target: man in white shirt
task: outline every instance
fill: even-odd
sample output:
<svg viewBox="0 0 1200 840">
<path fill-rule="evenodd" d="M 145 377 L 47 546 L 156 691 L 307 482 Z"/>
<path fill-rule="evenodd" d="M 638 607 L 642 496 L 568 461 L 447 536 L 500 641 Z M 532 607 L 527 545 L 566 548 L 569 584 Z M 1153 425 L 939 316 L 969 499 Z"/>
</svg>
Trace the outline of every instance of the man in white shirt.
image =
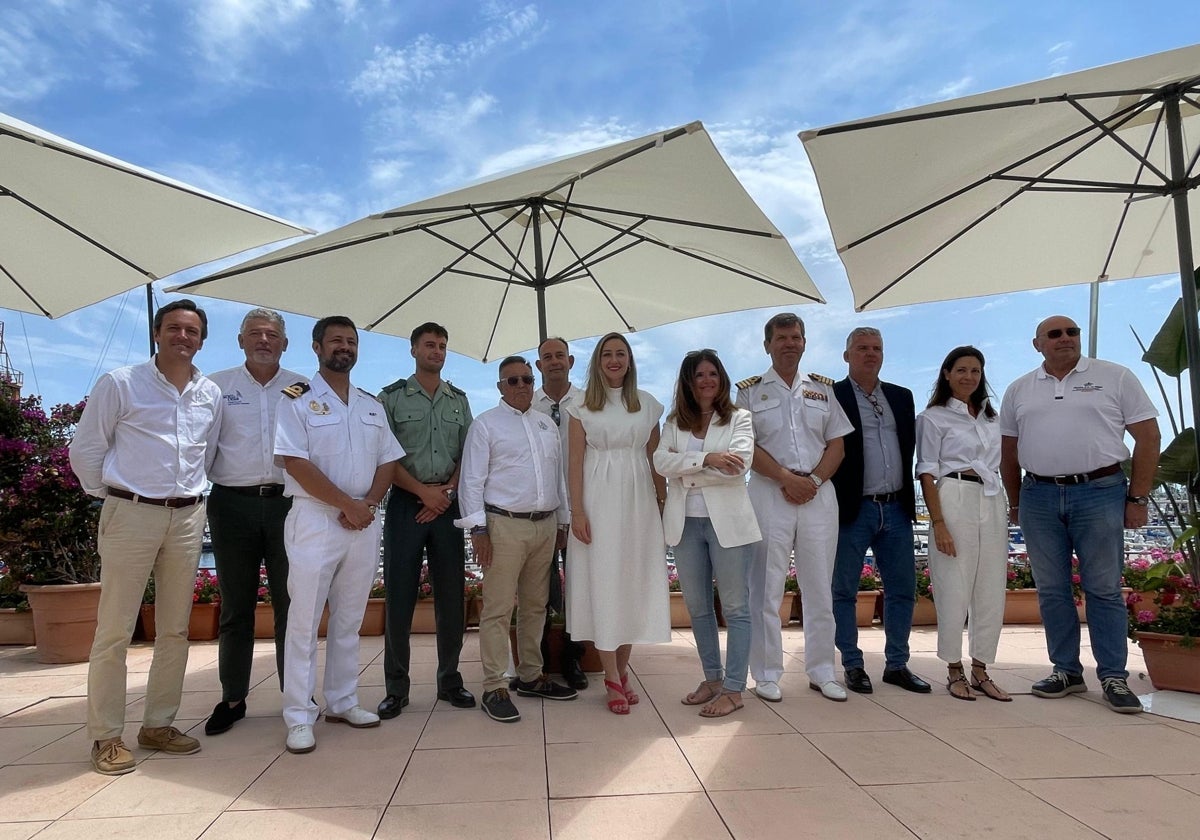
<svg viewBox="0 0 1200 840">
<path fill-rule="evenodd" d="M 221 597 L 221 609 L 218 665 L 223 695 L 205 724 L 205 735 L 223 734 L 245 716 L 254 650 L 254 621 L 260 583 L 260 566 L 265 566 L 273 611 L 277 674 L 281 688 L 284 674 L 284 644 L 289 602 L 287 591 L 288 568 L 282 529 L 292 501 L 283 495 L 284 472 L 274 461 L 275 414 L 285 388 L 306 385 L 306 377 L 280 367 L 280 359 L 288 344 L 284 320 L 276 311 L 258 308 L 245 314 L 237 340 L 245 355 L 245 364 L 212 374 L 210 379 L 222 389 L 223 407 L 216 456 L 209 477 L 213 484 L 208 500 L 208 518 Z"/>
<path fill-rule="evenodd" d="M 551 563 L 555 548 L 565 545 L 569 520 L 559 434 L 551 419 L 532 409 L 534 376 L 525 358 L 510 355 L 500 363 L 498 388 L 502 396 L 500 404 L 476 418 L 468 430 L 460 469 L 459 500 L 462 517 L 453 524 L 470 528 L 474 555 L 485 573 L 479 636 L 483 675 L 482 708 L 493 720 L 516 723 L 521 718 L 509 695 L 506 678 L 510 619 L 516 597 L 519 666 L 516 693 L 551 700 L 575 700 L 576 690 L 555 683 L 544 673 L 540 647 L 544 625 Z"/>
<path fill-rule="evenodd" d="M 156 632 L 153 658 L 146 688 L 143 723 L 137 737 L 139 746 L 176 754 L 198 753 L 201 744 L 173 726 L 180 702 L 188 654 L 187 632 L 205 519 L 204 491 L 214 455 L 222 408 L 219 389 L 191 363 L 207 336 L 207 316 L 193 301 L 184 299 L 164 305 L 155 315 L 152 333 L 159 352 L 148 362 L 115 370 L 97 380 L 70 446 L 70 462 L 85 492 L 104 499 L 98 530 L 102 590 L 88 673 L 88 728 L 93 769 L 104 775 L 120 775 L 134 770 L 136 761 L 123 741 L 126 702 L 126 654 L 149 575 L 155 576 Z"/>
<path fill-rule="evenodd" d="M 307 753 L 316 748 L 313 727 L 320 709 L 315 705 L 317 632 L 324 606 L 330 604 L 323 689 L 327 723 L 345 723 L 354 728 L 378 727 L 381 718 L 358 705 L 359 630 L 379 561 L 381 528 L 376 516 L 377 507 L 391 483 L 395 464 L 405 453 L 390 430 L 381 404 L 370 394 L 352 386 L 349 373 L 357 361 L 358 333 L 352 321 L 342 315 L 320 319 L 313 328 L 313 349 L 319 359 L 319 371 L 308 386 L 289 390 L 278 409 L 274 450 L 285 471 L 285 494 L 294 500 L 285 525 L 285 546 L 289 562 L 288 588 L 290 599 L 286 639 L 283 715 L 288 731 L 285 748 L 291 753 Z"/>
<path fill-rule="evenodd" d="M 568 424 L 565 420 L 567 406 L 582 403 L 585 392 L 572 384 L 568 377 L 575 361 L 564 338 L 551 337 L 543 340 L 539 346 L 536 366 L 541 375 L 543 385 L 534 393 L 533 408 L 549 416 L 560 429 L 561 454 L 564 471 L 568 462 Z M 580 690 L 588 688 L 588 679 L 580 663 L 584 650 L 583 645 L 572 640 L 569 633 L 565 632 L 560 668 L 564 680 L 573 688 Z M 565 546 L 560 550 L 556 550 L 550 572 L 548 608 L 565 615 L 565 577 L 567 573 L 566 551 Z M 543 640 L 543 658 L 546 651 Z"/>
<path fill-rule="evenodd" d="M 1034 696 L 1057 698 L 1087 690 L 1080 658 L 1080 626 L 1072 590 L 1072 553 L 1078 557 L 1078 571 L 1086 601 L 1088 631 L 1105 699 L 1114 712 L 1140 713 L 1143 706 L 1127 685 L 1127 613 L 1120 589 L 1124 557 L 1123 529 L 1146 525 L 1148 498 L 1159 456 L 1160 436 L 1156 411 L 1136 376 L 1124 366 L 1081 356 L 1081 330 L 1070 317 L 1052 316 L 1039 323 L 1032 344 L 1045 360 L 1038 368 L 1014 381 L 1005 392 L 1000 413 L 1001 474 L 1008 497 L 1010 523 L 1020 523 L 1029 552 L 1053 673 L 1032 685 Z M 1131 475 L 1127 481 L 1120 464 L 1131 456 L 1124 439 L 1126 431 L 1134 440 Z"/>
</svg>

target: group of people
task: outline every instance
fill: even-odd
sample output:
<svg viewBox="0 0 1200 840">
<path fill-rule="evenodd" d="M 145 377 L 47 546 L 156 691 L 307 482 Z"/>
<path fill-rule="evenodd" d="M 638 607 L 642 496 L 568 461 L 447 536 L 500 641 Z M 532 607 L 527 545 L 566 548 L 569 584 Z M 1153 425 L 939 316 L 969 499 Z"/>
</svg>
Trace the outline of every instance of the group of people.
<svg viewBox="0 0 1200 840">
<path fill-rule="evenodd" d="M 93 390 L 71 446 L 71 462 L 86 492 L 104 499 L 99 528 L 103 591 L 87 686 L 93 768 L 106 775 L 130 772 L 136 762 L 123 740 L 126 653 L 147 579 L 156 580 L 156 639 L 138 745 L 180 754 L 195 753 L 202 744 L 175 727 L 187 655 L 187 621 L 205 516 L 209 521 L 222 597 L 219 665 L 223 696 L 204 726 L 207 735 L 223 734 L 246 715 L 260 565 L 266 568 L 275 614 L 276 653 L 289 752 L 315 749 L 318 624 L 328 603 L 329 617 L 323 687 L 326 721 L 365 729 L 402 713 L 411 687 L 409 635 L 422 565 L 427 563 L 437 617 L 437 698 L 463 709 L 477 705 L 458 668 L 463 639 L 464 528 L 484 576 L 480 637 L 483 711 L 501 723 L 521 719 L 511 695 L 573 701 L 589 682 L 579 663 L 584 640 L 599 653 L 608 710 L 624 716 L 640 701 L 628 674 L 632 646 L 670 640 L 664 548 L 671 545 L 703 672 L 701 684 L 681 699 L 709 718 L 741 709 L 749 676 L 762 700 L 780 702 L 784 662 L 779 607 L 789 566 L 795 566 L 803 610 L 805 672 L 811 689 L 834 702 L 874 690 L 857 637 L 854 602 L 868 549 L 883 580 L 884 682 L 923 694 L 932 686 L 908 668 L 915 581 L 916 477 L 933 527 L 928 559 L 938 613 L 938 657 L 947 664 L 947 690 L 958 699 L 1012 699 L 991 677 L 1002 621 L 1009 522 L 1025 531 L 1054 672 L 1031 689 L 1044 698 L 1086 691 L 1070 575 L 1076 554 L 1097 670 L 1107 702 L 1118 712 L 1141 711 L 1126 683 L 1121 529 L 1142 526 L 1160 442 L 1155 409 L 1129 369 L 1080 355 L 1080 329 L 1060 315 L 1039 323 L 1032 343 L 1045 362 L 1007 388 L 999 412 L 990 403 L 983 353 L 972 347 L 955 347 L 942 364 L 927 407 L 917 416 L 911 391 L 880 379 L 884 341 L 876 328 L 856 327 L 846 340 L 847 376 L 840 381 L 799 370 L 806 345 L 804 321 L 787 312 L 766 321 L 763 344 L 771 367 L 734 385 L 715 350 L 693 350 L 682 359 L 670 412 L 639 384 L 629 340 L 613 332 L 596 343 L 581 390 L 570 383 L 573 356 L 562 338 L 544 339 L 533 366 L 520 355 L 499 362 L 496 406 L 473 418 L 465 392 L 441 378 L 450 336 L 436 323 L 421 324 L 410 335 L 415 372 L 373 396 L 350 384 L 359 342 L 355 325 L 342 315 L 320 319 L 311 334 L 319 371 L 310 379 L 279 366 L 288 342 L 283 318 L 271 310 L 252 309 L 238 332 L 246 363 L 205 378 L 191 362 L 207 337 L 207 316 L 190 300 L 162 306 L 153 323 L 158 352 L 150 361 L 104 374 Z M 372 713 L 358 703 L 358 633 L 382 541 L 386 591 L 385 698 Z M 544 633 L 548 605 L 566 614 L 561 684 L 545 674 Z M 714 581 L 728 631 L 722 660 L 714 603 Z M 517 676 L 509 679 L 509 627 L 515 610 Z M 1126 431 L 1134 440 L 1130 477 L 1123 472 Z M 963 622 L 969 630 L 970 678 L 962 662 Z M 837 681 L 834 650 L 841 652 L 844 682 Z"/>
</svg>

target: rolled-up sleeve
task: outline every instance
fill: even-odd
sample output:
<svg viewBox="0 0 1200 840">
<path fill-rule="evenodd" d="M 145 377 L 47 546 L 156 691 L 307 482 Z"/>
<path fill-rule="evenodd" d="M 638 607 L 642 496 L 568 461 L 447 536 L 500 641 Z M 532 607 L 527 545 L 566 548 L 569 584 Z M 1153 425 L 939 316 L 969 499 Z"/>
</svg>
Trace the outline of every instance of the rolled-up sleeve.
<svg viewBox="0 0 1200 840">
<path fill-rule="evenodd" d="M 940 478 L 940 464 L 941 446 L 944 434 L 931 419 L 927 414 L 923 413 L 916 418 L 916 460 L 915 475 L 928 474 L 935 478 Z"/>
</svg>

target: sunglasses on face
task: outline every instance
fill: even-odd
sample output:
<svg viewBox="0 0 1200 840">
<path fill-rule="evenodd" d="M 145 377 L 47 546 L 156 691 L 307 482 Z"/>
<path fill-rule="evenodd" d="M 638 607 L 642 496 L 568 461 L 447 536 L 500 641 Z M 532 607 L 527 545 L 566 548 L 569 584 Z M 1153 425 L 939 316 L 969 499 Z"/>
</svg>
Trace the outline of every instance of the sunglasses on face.
<svg viewBox="0 0 1200 840">
<path fill-rule="evenodd" d="M 511 376 L 499 381 L 506 384 L 513 388 L 519 384 L 532 385 L 536 379 L 531 375 L 524 375 L 520 376 Z"/>
<path fill-rule="evenodd" d="M 1048 339 L 1058 339 L 1062 337 L 1064 333 L 1070 337 L 1078 337 L 1081 333 L 1081 329 L 1078 327 L 1071 327 L 1067 328 L 1057 328 L 1049 330 L 1045 334 Z"/>
</svg>

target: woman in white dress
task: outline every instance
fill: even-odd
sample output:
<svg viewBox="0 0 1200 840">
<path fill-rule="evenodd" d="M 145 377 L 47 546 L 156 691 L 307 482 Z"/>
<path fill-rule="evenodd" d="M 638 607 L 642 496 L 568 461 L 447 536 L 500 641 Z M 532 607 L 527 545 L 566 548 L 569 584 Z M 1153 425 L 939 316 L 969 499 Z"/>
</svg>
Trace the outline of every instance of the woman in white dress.
<svg viewBox="0 0 1200 840">
<path fill-rule="evenodd" d="M 628 666 L 632 645 L 670 641 L 669 603 L 661 509 L 665 494 L 665 479 L 653 472 L 651 459 L 660 439 L 658 423 L 664 408 L 652 395 L 637 389 L 636 369 L 630 345 L 622 335 L 610 332 L 597 344 L 589 365 L 583 404 L 569 406 L 569 490 L 572 528 L 568 551 L 570 572 L 567 576 L 567 629 L 573 638 L 593 640 L 604 668 L 609 710 L 624 715 L 640 700 L 629 684 Z"/>
<path fill-rule="evenodd" d="M 929 548 L 929 566 L 938 619 L 938 657 L 948 663 L 948 693 L 961 700 L 975 700 L 972 688 L 997 701 L 1011 701 L 1011 697 L 988 676 L 987 665 L 995 661 L 1003 619 L 1007 562 L 1007 506 L 998 472 L 1001 446 L 998 418 L 989 401 L 983 354 L 972 346 L 952 349 L 942 365 L 928 407 L 916 418 L 916 470 L 930 515 L 933 540 Z M 967 619 L 972 664 L 969 684 L 962 664 L 962 627 Z"/>
<path fill-rule="evenodd" d="M 682 699 L 684 705 L 701 706 L 702 717 L 721 717 L 743 708 L 741 693 L 745 690 L 751 642 L 748 578 L 753 546 L 762 538 L 744 479 L 755 451 L 751 412 L 733 406 L 730 379 L 714 350 L 689 351 L 682 363 L 676 386 L 674 407 L 667 419 L 653 464 L 669 481 L 663 519 L 666 541 L 674 547 L 675 561 L 704 676 L 698 688 Z M 722 663 L 713 592 L 714 575 L 728 629 L 725 668 Z"/>
</svg>

